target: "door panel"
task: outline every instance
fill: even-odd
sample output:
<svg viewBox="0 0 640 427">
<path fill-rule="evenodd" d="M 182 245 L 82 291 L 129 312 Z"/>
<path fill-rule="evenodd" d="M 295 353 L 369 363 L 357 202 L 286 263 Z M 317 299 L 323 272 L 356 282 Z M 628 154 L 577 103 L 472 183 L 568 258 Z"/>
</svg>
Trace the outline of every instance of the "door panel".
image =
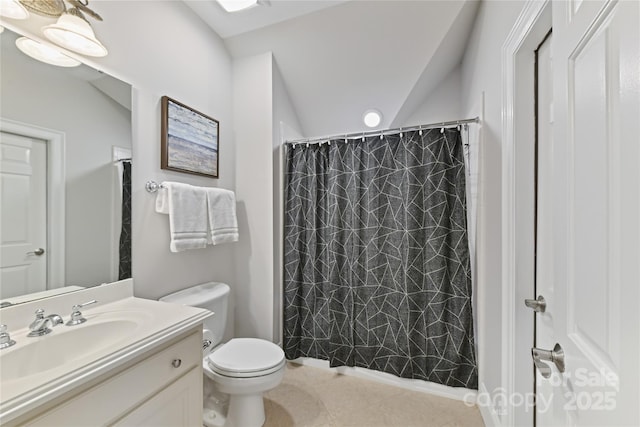
<svg viewBox="0 0 640 427">
<path fill-rule="evenodd" d="M 614 202 L 610 189 L 612 178 L 611 162 L 615 157 L 616 141 L 609 137 L 607 129 L 613 112 L 608 107 L 608 102 L 614 100 L 619 89 L 607 71 L 607 56 L 611 53 L 606 42 L 610 33 L 609 22 L 591 31 L 581 42 L 581 46 L 570 56 L 568 80 L 569 96 L 568 102 L 569 122 L 575 131 L 567 146 L 569 159 L 573 159 L 573 169 L 569 164 L 568 215 L 569 219 L 568 254 L 569 268 L 567 281 L 569 309 L 567 331 L 575 342 L 581 346 L 585 355 L 596 356 L 611 361 L 608 337 L 612 331 L 610 326 L 618 321 L 610 309 L 610 298 L 617 285 L 608 279 L 611 261 L 610 252 L 611 207 L 609 202 Z M 594 361 L 596 365 L 601 361 Z"/>
<path fill-rule="evenodd" d="M 46 172 L 46 142 L 2 132 L 0 143 L 0 298 L 4 299 L 19 295 L 46 290 L 47 275 L 47 236 L 46 223 L 47 219 L 46 198 L 47 191 Z M 40 248 L 45 250 L 43 254 L 37 255 L 35 251 Z"/>
<path fill-rule="evenodd" d="M 640 265 L 640 181 L 638 173 L 639 156 L 640 70 L 640 3 L 636 1 L 614 1 L 562 2 L 553 2 L 553 40 L 552 47 L 554 116 L 552 144 L 553 157 L 549 169 L 552 178 L 546 189 L 551 195 L 550 224 L 546 243 L 554 262 L 541 271 L 554 291 L 548 299 L 548 313 L 538 316 L 539 323 L 547 328 L 538 331 L 538 347 L 552 348 L 554 342 L 561 343 L 566 355 L 566 372 L 560 373 L 554 366 L 551 378 L 536 377 L 539 401 L 551 399 L 551 407 L 547 412 L 538 407 L 537 425 L 615 426 L 640 424 L 640 332 L 639 301 Z"/>
</svg>

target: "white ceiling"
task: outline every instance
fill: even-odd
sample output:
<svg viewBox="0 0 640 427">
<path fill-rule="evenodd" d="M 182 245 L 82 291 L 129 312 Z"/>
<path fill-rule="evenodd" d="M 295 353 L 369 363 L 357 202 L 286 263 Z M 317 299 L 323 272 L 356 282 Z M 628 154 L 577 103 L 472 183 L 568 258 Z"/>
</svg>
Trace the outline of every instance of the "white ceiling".
<svg viewBox="0 0 640 427">
<path fill-rule="evenodd" d="M 343 3 L 348 0 L 272 0 L 264 2 L 258 6 L 245 10 L 232 13 L 227 12 L 214 0 L 185 0 L 185 3 L 207 22 L 216 32 L 223 39 L 258 29 Z"/>
<path fill-rule="evenodd" d="M 460 62 L 477 10 L 478 1 L 450 0 L 414 0 L 292 1 L 272 0 L 270 8 L 261 6 L 237 14 L 225 14 L 214 1 L 187 1 L 188 5 L 217 33 L 221 35 L 233 57 L 243 57 L 271 51 L 299 118 L 304 136 L 320 136 L 365 130 L 361 114 L 374 107 L 384 113 L 380 128 L 401 126 L 437 86 Z"/>
</svg>

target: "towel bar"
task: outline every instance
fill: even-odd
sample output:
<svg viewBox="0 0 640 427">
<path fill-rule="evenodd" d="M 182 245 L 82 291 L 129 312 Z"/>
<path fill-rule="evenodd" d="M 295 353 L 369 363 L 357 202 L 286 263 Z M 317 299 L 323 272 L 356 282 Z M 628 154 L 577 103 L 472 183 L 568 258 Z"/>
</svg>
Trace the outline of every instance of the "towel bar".
<svg viewBox="0 0 640 427">
<path fill-rule="evenodd" d="M 146 191 L 150 193 L 154 193 L 158 191 L 160 188 L 164 188 L 164 186 L 152 180 L 146 182 L 145 187 Z"/>
</svg>

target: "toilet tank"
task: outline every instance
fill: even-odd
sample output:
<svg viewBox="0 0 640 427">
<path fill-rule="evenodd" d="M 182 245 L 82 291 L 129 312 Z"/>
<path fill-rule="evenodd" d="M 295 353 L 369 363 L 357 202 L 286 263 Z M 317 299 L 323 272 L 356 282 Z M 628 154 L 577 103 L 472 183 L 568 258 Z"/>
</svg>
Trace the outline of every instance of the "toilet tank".
<svg viewBox="0 0 640 427">
<path fill-rule="evenodd" d="M 198 285 L 170 294 L 159 299 L 160 301 L 190 306 L 206 309 L 214 312 L 214 315 L 204 320 L 204 338 L 212 341 L 212 348 L 221 343 L 227 331 L 230 288 L 227 284 L 216 282 L 210 282 Z"/>
</svg>

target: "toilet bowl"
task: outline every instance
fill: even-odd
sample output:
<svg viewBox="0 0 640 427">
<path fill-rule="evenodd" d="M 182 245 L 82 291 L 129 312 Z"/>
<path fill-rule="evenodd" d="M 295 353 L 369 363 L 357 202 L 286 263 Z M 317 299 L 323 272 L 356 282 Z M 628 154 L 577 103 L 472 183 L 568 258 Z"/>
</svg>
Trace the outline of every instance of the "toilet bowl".
<svg viewBox="0 0 640 427">
<path fill-rule="evenodd" d="M 234 338 L 222 344 L 226 323 L 230 288 L 227 284 L 211 282 L 189 288 L 163 297 L 161 301 L 204 308 L 213 311 L 215 315 L 205 321 L 203 335 L 210 343 L 203 355 L 203 364 L 205 396 L 203 422 L 206 427 L 258 427 L 263 425 L 265 420 L 263 393 L 276 387 L 283 379 L 286 361 L 283 350 L 277 345 L 263 339 L 251 338 Z M 212 395 L 219 392 L 228 394 L 228 408 L 225 412 L 217 398 Z"/>
<path fill-rule="evenodd" d="M 225 426 L 242 427 L 262 426 L 265 420 L 263 393 L 276 387 L 283 379 L 285 368 L 285 359 L 283 349 L 272 343 L 264 340 L 252 338 L 236 338 L 217 348 L 203 359 L 203 368 L 206 376 L 213 381 L 218 390 L 230 396 Z"/>
</svg>

